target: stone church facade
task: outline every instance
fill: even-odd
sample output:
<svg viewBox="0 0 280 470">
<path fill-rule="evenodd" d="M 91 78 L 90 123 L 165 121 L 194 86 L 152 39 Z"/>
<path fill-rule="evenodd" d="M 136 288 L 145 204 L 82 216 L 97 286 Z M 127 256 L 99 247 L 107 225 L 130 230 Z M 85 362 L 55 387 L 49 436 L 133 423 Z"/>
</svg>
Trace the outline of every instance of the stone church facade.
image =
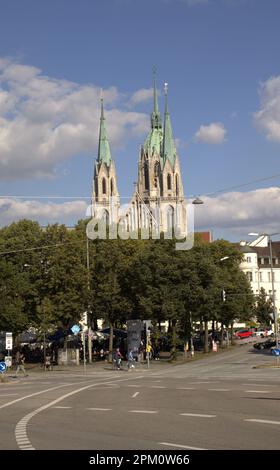
<svg viewBox="0 0 280 470">
<path fill-rule="evenodd" d="M 101 99 L 101 110 L 98 155 L 95 163 L 92 202 L 93 216 L 97 219 L 103 219 L 108 224 L 121 224 L 123 228 L 131 233 L 141 230 L 148 230 L 158 235 L 162 232 L 183 236 L 187 234 L 187 219 L 186 206 L 179 159 L 175 144 L 168 107 L 167 84 L 165 84 L 165 106 L 163 123 L 159 111 L 155 77 L 154 76 L 153 109 L 151 114 L 150 129 L 149 133 L 140 149 L 138 161 L 138 177 L 130 203 L 122 214 L 120 210 L 120 200 L 117 185 L 116 169 L 111 154 L 106 131 L 103 104 Z"/>
</svg>

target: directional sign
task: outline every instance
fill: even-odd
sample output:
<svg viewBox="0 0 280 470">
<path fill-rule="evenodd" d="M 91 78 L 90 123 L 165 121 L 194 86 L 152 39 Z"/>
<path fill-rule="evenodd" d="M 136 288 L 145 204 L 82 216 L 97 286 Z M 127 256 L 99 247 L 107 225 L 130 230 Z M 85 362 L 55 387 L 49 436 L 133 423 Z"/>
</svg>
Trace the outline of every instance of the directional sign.
<svg viewBox="0 0 280 470">
<path fill-rule="evenodd" d="M 280 349 L 278 348 L 273 348 L 275 349 L 271 349 L 271 351 L 272 355 L 279 356 L 280 356 Z"/>
<path fill-rule="evenodd" d="M 5 362 L 0 362 L 0 373 L 4 373 L 6 371 L 7 367 Z"/>
<path fill-rule="evenodd" d="M 5 363 L 7 367 L 12 367 L 12 356 L 6 356 L 5 359 Z"/>
<path fill-rule="evenodd" d="M 80 329 L 79 325 L 73 325 L 73 328 L 72 326 L 71 331 L 75 334 L 79 333 Z"/>
</svg>

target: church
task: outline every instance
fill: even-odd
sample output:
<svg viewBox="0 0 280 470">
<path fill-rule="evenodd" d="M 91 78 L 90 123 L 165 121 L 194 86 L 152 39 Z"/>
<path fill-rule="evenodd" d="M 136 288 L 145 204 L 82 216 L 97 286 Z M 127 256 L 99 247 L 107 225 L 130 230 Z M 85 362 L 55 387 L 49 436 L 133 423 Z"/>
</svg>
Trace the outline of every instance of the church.
<svg viewBox="0 0 280 470">
<path fill-rule="evenodd" d="M 167 234 L 181 237 L 187 235 L 187 211 L 182 180 L 179 157 L 176 149 L 168 106 L 168 95 L 167 82 L 164 87 L 165 105 L 163 122 L 159 109 L 155 75 L 154 77 L 153 90 L 153 109 L 150 120 L 150 130 L 140 150 L 138 160 L 138 177 L 130 203 L 124 207 L 120 207 L 120 198 L 117 186 L 117 175 L 115 163 L 111 155 L 110 146 L 105 123 L 103 100 L 101 98 L 101 109 L 98 154 L 95 162 L 92 199 L 92 218 L 105 221 L 107 225 L 120 225 L 125 232 L 136 233 L 140 230 L 151 235 L 157 239 L 161 233 Z"/>
</svg>

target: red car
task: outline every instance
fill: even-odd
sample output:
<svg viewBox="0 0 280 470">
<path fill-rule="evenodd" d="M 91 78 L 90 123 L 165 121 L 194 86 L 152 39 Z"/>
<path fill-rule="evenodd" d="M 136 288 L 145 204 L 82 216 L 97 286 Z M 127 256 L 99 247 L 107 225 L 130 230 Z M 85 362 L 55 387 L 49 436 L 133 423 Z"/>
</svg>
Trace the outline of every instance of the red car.
<svg viewBox="0 0 280 470">
<path fill-rule="evenodd" d="M 235 334 L 236 337 L 239 338 L 245 338 L 253 336 L 253 332 L 251 330 L 247 329 L 244 329 L 237 331 Z"/>
</svg>

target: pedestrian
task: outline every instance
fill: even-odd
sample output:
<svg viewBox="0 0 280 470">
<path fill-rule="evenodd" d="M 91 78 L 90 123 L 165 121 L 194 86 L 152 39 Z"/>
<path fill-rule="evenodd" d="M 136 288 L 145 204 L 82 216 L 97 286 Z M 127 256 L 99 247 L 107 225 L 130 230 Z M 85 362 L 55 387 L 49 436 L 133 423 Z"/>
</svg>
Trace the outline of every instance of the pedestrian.
<svg viewBox="0 0 280 470">
<path fill-rule="evenodd" d="M 23 353 L 20 353 L 20 351 L 17 351 L 16 356 L 16 365 L 17 367 L 15 376 L 17 376 L 20 371 L 23 372 L 25 378 L 28 374 L 26 372 L 24 365 L 25 359 L 25 357 Z"/>
<path fill-rule="evenodd" d="M 135 361 L 134 358 L 133 354 L 132 349 L 129 349 L 127 357 L 128 361 L 127 366 L 128 366 L 128 370 L 133 369 L 131 368 L 135 368 L 134 361 Z"/>
<path fill-rule="evenodd" d="M 115 366 L 118 370 L 120 370 L 121 362 L 121 358 L 122 358 L 119 348 L 117 348 L 114 353 L 113 359 Z"/>
<path fill-rule="evenodd" d="M 154 358 L 155 360 L 159 360 L 160 354 L 160 349 L 158 345 L 155 345 L 154 350 Z"/>
</svg>

